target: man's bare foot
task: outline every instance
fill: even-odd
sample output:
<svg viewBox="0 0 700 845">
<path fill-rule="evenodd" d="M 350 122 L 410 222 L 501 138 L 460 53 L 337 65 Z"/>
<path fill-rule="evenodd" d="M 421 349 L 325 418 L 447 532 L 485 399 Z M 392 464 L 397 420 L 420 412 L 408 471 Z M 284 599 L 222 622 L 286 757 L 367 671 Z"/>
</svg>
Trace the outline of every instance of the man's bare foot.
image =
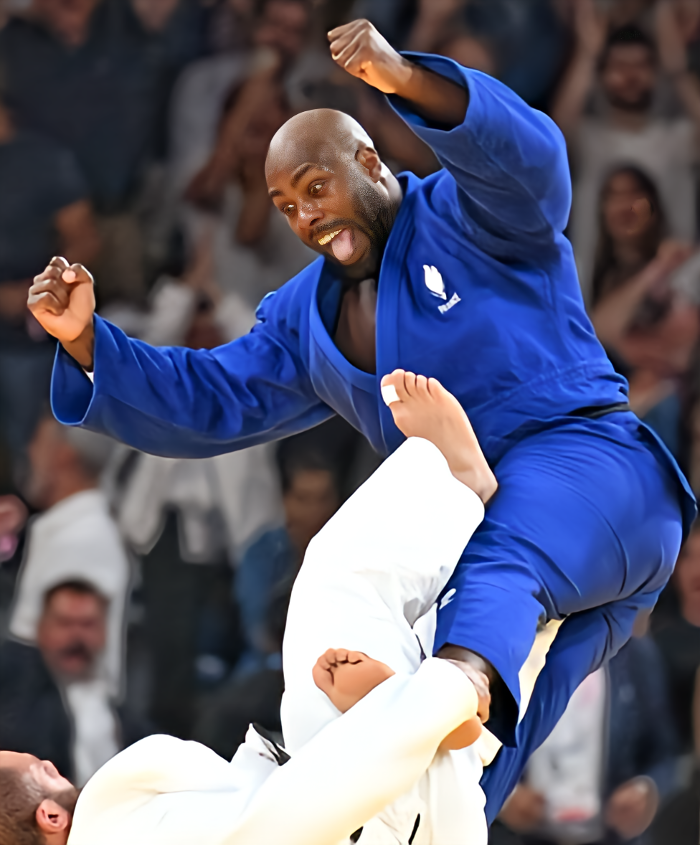
<svg viewBox="0 0 700 845">
<path fill-rule="evenodd" d="M 486 504 L 496 491 L 498 485 L 495 476 L 488 465 L 466 414 L 456 398 L 435 379 L 398 369 L 382 378 L 382 393 L 390 408 L 397 426 L 407 437 L 416 436 L 430 441 L 438 447 L 446 459 L 453 475 L 476 493 Z M 394 390 L 397 398 L 390 398 Z"/>
<path fill-rule="evenodd" d="M 396 673 L 389 666 L 360 652 L 343 649 L 328 649 L 318 660 L 312 671 L 314 681 L 317 687 L 325 693 L 337 709 L 344 713 L 377 686 Z"/>
</svg>

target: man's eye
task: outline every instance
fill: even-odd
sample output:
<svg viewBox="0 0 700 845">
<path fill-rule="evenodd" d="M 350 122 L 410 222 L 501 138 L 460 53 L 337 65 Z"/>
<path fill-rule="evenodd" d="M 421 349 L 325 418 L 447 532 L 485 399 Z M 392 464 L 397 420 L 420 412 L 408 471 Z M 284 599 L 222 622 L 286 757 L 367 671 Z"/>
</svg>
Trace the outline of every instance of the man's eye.
<svg viewBox="0 0 700 845">
<path fill-rule="evenodd" d="M 282 207 L 282 213 L 288 216 L 292 213 L 294 209 L 294 205 L 293 204 L 289 204 Z"/>
<path fill-rule="evenodd" d="M 312 195 L 318 194 L 323 187 L 324 185 L 323 181 L 318 183 L 315 183 L 310 186 L 309 191 Z"/>
</svg>

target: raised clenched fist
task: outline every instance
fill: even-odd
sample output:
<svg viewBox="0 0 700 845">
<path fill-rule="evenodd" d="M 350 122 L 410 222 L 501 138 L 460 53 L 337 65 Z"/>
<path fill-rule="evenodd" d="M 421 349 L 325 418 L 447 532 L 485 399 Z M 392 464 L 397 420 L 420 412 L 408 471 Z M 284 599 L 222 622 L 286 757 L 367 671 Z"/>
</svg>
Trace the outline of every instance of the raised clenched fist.
<svg viewBox="0 0 700 845">
<path fill-rule="evenodd" d="M 94 285 L 92 275 L 80 264 L 69 265 L 63 257 L 54 257 L 42 274 L 36 276 L 28 294 L 28 308 L 46 331 L 63 343 L 69 343 L 76 340 L 92 324 L 95 307 Z"/>
<path fill-rule="evenodd" d="M 386 40 L 369 21 L 361 19 L 339 27 L 328 33 L 332 58 L 341 67 L 354 76 L 361 79 L 384 93 L 400 93 L 410 81 L 414 66 L 400 55 Z"/>
</svg>

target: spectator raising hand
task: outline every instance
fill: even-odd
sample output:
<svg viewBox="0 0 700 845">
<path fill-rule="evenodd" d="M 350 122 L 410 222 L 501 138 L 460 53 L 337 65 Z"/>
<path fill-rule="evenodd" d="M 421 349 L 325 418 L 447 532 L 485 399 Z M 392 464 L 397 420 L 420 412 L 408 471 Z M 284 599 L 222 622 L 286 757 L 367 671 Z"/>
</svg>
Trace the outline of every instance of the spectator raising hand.
<svg viewBox="0 0 700 845">
<path fill-rule="evenodd" d="M 647 174 L 656 185 L 667 216 L 667 235 L 691 243 L 695 236 L 695 201 L 693 171 L 700 120 L 700 94 L 687 71 L 684 46 L 673 9 L 667 0 L 660 4 L 657 17 L 658 46 L 647 30 L 633 23 L 607 32 L 607 25 L 593 0 L 576 0 L 574 21 L 575 48 L 570 64 L 554 97 L 551 114 L 567 138 L 575 179 L 570 231 L 585 299 L 590 299 L 594 259 L 596 252 L 596 211 L 601 190 L 612 171 L 625 166 L 632 166 Z M 660 73 L 665 73 L 675 87 L 686 112 L 683 116 L 667 119 L 660 117 L 655 105 Z"/>
<path fill-rule="evenodd" d="M 614 831 L 625 841 L 639 836 L 648 828 L 655 816 L 658 809 L 659 799 L 658 791 L 653 781 L 646 777 L 638 777 L 627 782 L 618 787 L 609 798 L 605 813 L 605 820 L 608 827 Z"/>
<path fill-rule="evenodd" d="M 574 50 L 570 64 L 555 96 L 551 111 L 551 115 L 562 131 L 569 142 L 574 138 L 584 108 L 594 81 L 596 66 L 604 46 L 607 33 L 607 18 L 593 0 L 573 0 L 573 24 Z"/>
<path fill-rule="evenodd" d="M 661 0 L 656 7 L 656 25 L 658 52 L 662 70 L 673 81 L 677 94 L 685 109 L 696 125 L 700 125 L 700 89 L 697 79 L 689 71 L 687 48 L 688 36 L 692 37 L 694 29 L 688 28 L 682 5 L 672 0 Z"/>
</svg>

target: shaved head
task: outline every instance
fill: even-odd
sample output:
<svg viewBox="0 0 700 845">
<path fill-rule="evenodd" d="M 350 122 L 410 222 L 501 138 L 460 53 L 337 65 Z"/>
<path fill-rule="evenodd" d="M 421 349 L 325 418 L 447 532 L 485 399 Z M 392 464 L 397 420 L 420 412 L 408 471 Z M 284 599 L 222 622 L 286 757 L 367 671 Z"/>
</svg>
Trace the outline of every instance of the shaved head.
<svg viewBox="0 0 700 845">
<path fill-rule="evenodd" d="M 331 161 L 341 156 L 349 156 L 354 159 L 357 152 L 363 148 L 374 148 L 373 141 L 361 125 L 347 114 L 331 109 L 315 109 L 298 114 L 287 121 L 272 138 L 269 149 L 266 166 L 266 172 L 272 168 L 285 168 L 310 161 L 321 162 L 321 158 L 325 158 Z"/>
<path fill-rule="evenodd" d="M 401 199 L 401 190 L 396 179 L 379 157 L 368 134 L 358 122 L 345 113 L 330 109 L 317 109 L 300 113 L 289 120 L 280 128 L 271 141 L 266 162 L 266 177 L 270 196 L 278 209 L 287 216 L 290 227 L 311 248 L 344 267 L 344 275 L 351 279 L 375 274 Z"/>
</svg>

